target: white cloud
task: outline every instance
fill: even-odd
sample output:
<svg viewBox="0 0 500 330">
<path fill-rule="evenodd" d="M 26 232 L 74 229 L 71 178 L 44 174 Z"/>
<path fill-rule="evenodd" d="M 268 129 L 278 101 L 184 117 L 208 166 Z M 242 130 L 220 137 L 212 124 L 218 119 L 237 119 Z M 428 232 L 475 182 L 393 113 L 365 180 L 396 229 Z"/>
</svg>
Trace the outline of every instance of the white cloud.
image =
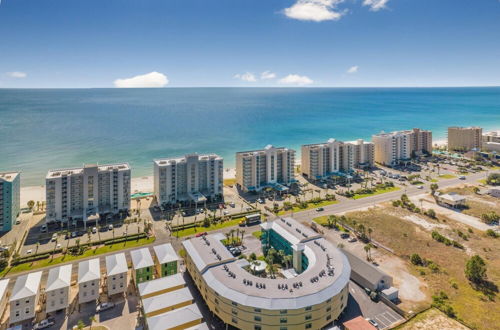
<svg viewBox="0 0 500 330">
<path fill-rule="evenodd" d="M 261 73 L 260 79 L 263 80 L 267 80 L 276 78 L 276 74 L 270 71 L 265 71 Z"/>
<path fill-rule="evenodd" d="M 290 7 L 284 9 L 284 12 L 287 17 L 299 20 L 319 22 L 329 20 L 338 20 L 344 15 L 346 11 L 339 11 L 337 8 L 338 4 L 342 3 L 345 0 L 297 0 L 297 2 Z"/>
<path fill-rule="evenodd" d="M 165 74 L 154 71 L 143 75 L 138 75 L 130 78 L 118 79 L 114 80 L 114 86 L 118 88 L 141 88 L 164 87 L 170 82 Z"/>
<path fill-rule="evenodd" d="M 313 83 L 313 80 L 306 76 L 302 76 L 295 74 L 290 74 L 278 81 L 282 84 L 297 85 L 301 86 L 311 84 Z"/>
<path fill-rule="evenodd" d="M 363 3 L 364 6 L 369 6 L 371 11 L 376 11 L 387 8 L 386 7 L 386 3 L 387 4 L 389 0 L 364 0 Z"/>
<path fill-rule="evenodd" d="M 12 72 L 8 72 L 7 75 L 12 78 L 25 78 L 27 77 L 27 73 L 23 72 L 16 71 Z"/>
<path fill-rule="evenodd" d="M 359 66 L 356 65 L 351 67 L 347 70 L 347 73 L 352 74 L 356 73 L 358 72 Z"/>
<path fill-rule="evenodd" d="M 253 73 L 247 72 L 243 74 L 238 74 L 234 75 L 234 78 L 239 79 L 243 81 L 250 82 L 256 82 L 257 80 L 257 79 Z"/>
</svg>

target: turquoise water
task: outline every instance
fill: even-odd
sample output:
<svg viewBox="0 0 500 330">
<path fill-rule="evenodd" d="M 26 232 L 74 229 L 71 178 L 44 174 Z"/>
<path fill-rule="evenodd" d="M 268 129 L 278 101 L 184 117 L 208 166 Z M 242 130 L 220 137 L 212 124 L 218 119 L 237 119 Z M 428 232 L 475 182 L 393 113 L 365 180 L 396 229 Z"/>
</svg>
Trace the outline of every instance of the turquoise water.
<svg viewBox="0 0 500 330">
<path fill-rule="evenodd" d="M 317 88 L 167 88 L 163 89 L 74 89 L 22 90 L 0 89 L 0 170 L 22 170 L 22 185 L 43 184 L 48 169 L 79 166 L 85 163 L 130 162 L 134 176 L 152 175 L 152 159 L 181 155 L 192 152 L 221 154 L 225 159 L 225 167 L 234 166 L 234 152 L 264 147 L 268 144 L 298 148 L 301 144 L 322 142 L 331 137 L 343 140 L 360 138 L 369 139 L 373 133 L 416 127 L 433 130 L 435 138 L 445 138 L 447 125 L 480 125 L 488 129 L 500 128 L 500 88 L 389 88 L 339 89 Z"/>
</svg>

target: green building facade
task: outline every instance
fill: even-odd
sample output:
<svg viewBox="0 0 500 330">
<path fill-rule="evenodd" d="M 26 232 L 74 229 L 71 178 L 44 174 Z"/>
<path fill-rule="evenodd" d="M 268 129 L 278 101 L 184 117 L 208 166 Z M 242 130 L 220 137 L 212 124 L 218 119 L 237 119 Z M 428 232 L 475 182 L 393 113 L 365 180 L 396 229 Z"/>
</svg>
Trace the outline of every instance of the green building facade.
<svg viewBox="0 0 500 330">
<path fill-rule="evenodd" d="M 9 173 L 0 173 L 0 232 L 7 232 L 11 230 L 16 220 L 20 213 L 20 174 L 15 172 L 11 172 Z"/>
</svg>

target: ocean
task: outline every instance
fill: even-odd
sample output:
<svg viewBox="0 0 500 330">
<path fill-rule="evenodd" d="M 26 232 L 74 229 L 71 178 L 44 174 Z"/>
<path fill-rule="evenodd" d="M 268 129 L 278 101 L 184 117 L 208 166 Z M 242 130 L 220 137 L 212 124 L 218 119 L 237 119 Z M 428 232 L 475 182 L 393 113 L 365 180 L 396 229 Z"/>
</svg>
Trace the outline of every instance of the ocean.
<svg viewBox="0 0 500 330">
<path fill-rule="evenodd" d="M 299 151 L 302 144 L 325 142 L 329 137 L 343 140 L 370 139 L 372 134 L 416 127 L 433 130 L 434 140 L 446 138 L 446 127 L 456 125 L 478 125 L 486 129 L 500 129 L 500 87 L 486 88 L 172 88 L 150 89 L 0 89 L 0 171 L 13 170 L 22 172 L 22 186 L 43 185 L 47 170 L 80 166 L 84 163 L 100 163 L 129 162 L 134 177 L 152 175 L 153 159 L 179 156 L 189 153 L 216 153 L 224 157 L 225 168 L 234 166 L 235 152 L 262 148 L 269 144 L 294 148 Z"/>
</svg>

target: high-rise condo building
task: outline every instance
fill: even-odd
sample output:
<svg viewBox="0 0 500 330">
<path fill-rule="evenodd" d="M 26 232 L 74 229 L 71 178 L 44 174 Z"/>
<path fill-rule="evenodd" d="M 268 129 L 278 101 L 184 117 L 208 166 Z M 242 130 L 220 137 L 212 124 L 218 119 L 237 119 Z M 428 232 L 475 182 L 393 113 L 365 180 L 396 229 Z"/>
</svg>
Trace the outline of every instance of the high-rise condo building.
<svg viewBox="0 0 500 330">
<path fill-rule="evenodd" d="M 183 157 L 154 160 L 154 192 L 159 204 L 173 204 L 181 202 L 186 203 L 190 202 L 197 203 L 203 203 L 206 201 L 213 201 L 221 198 L 223 194 L 223 158 L 214 154 L 205 155 L 189 154 Z"/>
<path fill-rule="evenodd" d="M 344 142 L 333 139 L 329 139 L 326 143 L 303 145 L 301 148 L 301 170 L 303 175 L 311 179 L 320 179 L 339 172 L 348 172 L 358 168 L 365 168 L 373 166 L 374 162 L 374 147 L 373 143 L 364 141 L 360 139 L 355 141 L 348 142 Z"/>
<path fill-rule="evenodd" d="M 448 127 L 448 150 L 453 151 L 469 151 L 473 149 L 481 150 L 482 146 L 482 128 L 478 127 Z"/>
<path fill-rule="evenodd" d="M 500 131 L 492 131 L 482 135 L 482 147 L 485 151 L 492 152 L 500 153 Z"/>
<path fill-rule="evenodd" d="M 375 162 L 385 165 L 391 166 L 396 165 L 402 162 L 407 162 L 413 157 L 419 154 L 432 152 L 432 132 L 415 128 L 412 130 L 398 131 L 387 133 L 382 133 L 371 136 L 375 147 Z"/>
<path fill-rule="evenodd" d="M 81 220 L 85 221 L 107 214 L 117 214 L 123 211 L 128 211 L 130 207 L 131 177 L 131 171 L 128 164 L 124 163 L 122 164 L 106 165 L 85 165 L 81 168 L 62 169 L 49 171 L 46 178 L 46 222 L 52 222 L 57 221 L 66 222 L 69 220 Z"/>
<path fill-rule="evenodd" d="M 0 175 L 0 232 L 6 232 L 10 231 L 20 212 L 20 173 L 16 172 L 2 172 Z"/>
<path fill-rule="evenodd" d="M 264 188 L 272 186 L 279 188 L 283 185 L 288 185 L 295 182 L 294 174 L 295 158 L 295 151 L 283 147 L 277 148 L 271 145 L 267 145 L 263 150 L 246 151 L 236 153 L 236 182 L 239 188 L 245 191 L 259 191 Z"/>
</svg>

